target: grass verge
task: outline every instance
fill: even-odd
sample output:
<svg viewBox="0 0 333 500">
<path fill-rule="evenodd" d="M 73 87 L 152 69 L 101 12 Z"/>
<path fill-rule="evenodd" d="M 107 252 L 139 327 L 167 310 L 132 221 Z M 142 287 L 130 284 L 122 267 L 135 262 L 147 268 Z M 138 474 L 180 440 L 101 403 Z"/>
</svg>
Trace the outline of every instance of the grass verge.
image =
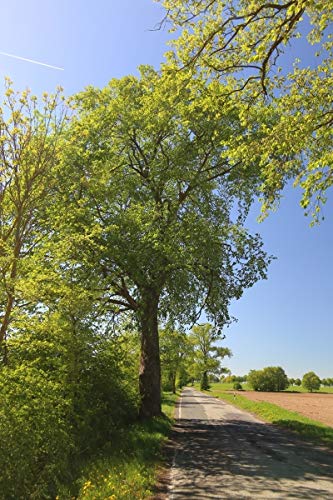
<svg viewBox="0 0 333 500">
<path fill-rule="evenodd" d="M 212 390 L 206 393 L 224 400 L 238 407 L 256 415 L 265 421 L 296 432 L 306 439 L 310 439 L 327 445 L 333 448 L 333 428 L 327 426 L 319 422 L 310 419 L 296 412 L 290 411 L 268 402 L 258 402 L 252 401 L 237 393 L 236 397 L 229 393 L 215 392 Z"/>
<path fill-rule="evenodd" d="M 143 499 L 149 497 L 155 484 L 157 467 L 161 462 L 161 449 L 168 436 L 173 420 L 174 408 L 178 395 L 167 393 L 163 396 L 162 409 L 166 416 L 153 419 L 143 423 L 136 423 L 126 428 L 121 429 L 114 438 L 112 442 L 107 443 L 99 456 L 87 464 L 76 484 L 76 493 L 74 498 L 81 500 L 114 500 L 125 500 Z M 65 498 L 59 495 L 59 500 Z"/>
</svg>

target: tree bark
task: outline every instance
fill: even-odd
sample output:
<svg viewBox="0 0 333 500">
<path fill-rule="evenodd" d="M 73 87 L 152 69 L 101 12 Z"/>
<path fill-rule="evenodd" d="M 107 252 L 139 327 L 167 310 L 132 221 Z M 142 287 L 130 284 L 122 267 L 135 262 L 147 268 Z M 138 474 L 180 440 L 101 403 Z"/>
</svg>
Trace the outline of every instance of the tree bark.
<svg viewBox="0 0 333 500">
<path fill-rule="evenodd" d="M 141 354 L 139 376 L 139 388 L 141 399 L 140 410 L 139 412 L 140 418 L 145 419 L 161 415 L 161 373 L 159 347 L 158 324 L 158 309 L 159 295 L 155 292 L 151 290 L 145 292 L 140 309 L 141 337 Z"/>
</svg>

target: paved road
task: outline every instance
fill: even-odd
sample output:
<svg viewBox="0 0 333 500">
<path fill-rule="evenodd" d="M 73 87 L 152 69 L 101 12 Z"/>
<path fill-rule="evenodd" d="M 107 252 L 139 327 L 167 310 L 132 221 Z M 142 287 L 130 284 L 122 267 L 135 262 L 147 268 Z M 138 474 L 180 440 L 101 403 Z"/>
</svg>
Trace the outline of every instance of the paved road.
<svg viewBox="0 0 333 500">
<path fill-rule="evenodd" d="M 176 445 L 170 481 L 169 500 L 188 499 L 255 499 L 259 498 L 270 499 L 333 499 L 333 453 L 324 447 L 311 445 L 288 433 L 279 430 L 228 404 L 187 387 L 183 392 L 177 411 L 178 419 L 174 435 L 174 441 Z"/>
</svg>

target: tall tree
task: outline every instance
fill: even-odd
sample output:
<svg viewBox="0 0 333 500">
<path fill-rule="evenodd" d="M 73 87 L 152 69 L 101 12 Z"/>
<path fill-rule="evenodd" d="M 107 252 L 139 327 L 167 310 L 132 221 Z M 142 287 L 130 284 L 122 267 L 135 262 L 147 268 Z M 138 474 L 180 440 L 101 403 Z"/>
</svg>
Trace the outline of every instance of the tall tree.
<svg viewBox="0 0 333 500">
<path fill-rule="evenodd" d="M 263 250 L 260 237 L 249 235 L 243 224 L 258 182 L 256 164 L 244 166 L 241 161 L 236 163 L 228 156 L 230 136 L 246 132 L 237 116 L 234 102 L 227 103 L 223 110 L 206 107 L 205 85 L 198 82 L 189 88 L 186 75 L 180 74 L 176 77 L 166 74 L 160 75 L 149 67 L 143 67 L 139 79 L 131 76 L 112 81 L 102 90 L 89 88 L 77 97 L 77 115 L 72 125 L 59 174 L 59 221 L 62 225 L 62 234 L 81 256 L 79 267 L 85 269 L 87 287 L 91 279 L 99 279 L 100 302 L 114 314 L 131 313 L 136 319 L 141 335 L 141 359 L 139 377 L 142 418 L 160 414 L 160 366 L 158 322 L 170 318 L 185 324 L 194 323 L 203 309 L 219 328 L 230 320 L 228 308 L 231 299 L 241 297 L 243 290 L 265 276 L 268 259 Z"/>
<path fill-rule="evenodd" d="M 61 89 L 53 95 L 44 94 L 41 101 L 26 91 L 20 93 L 13 91 L 12 82 L 6 80 L 5 100 L 0 111 L 0 346 L 6 361 L 6 341 L 15 308 L 17 311 L 27 303 L 21 280 L 26 276 L 26 260 L 34 251 L 40 240 L 47 236 L 39 224 L 39 220 L 43 218 L 43 210 L 49 201 L 48 196 L 52 170 L 58 161 L 59 141 L 66 119 L 66 108 L 62 103 Z"/>
<path fill-rule="evenodd" d="M 190 0 L 186 2 L 179 0 L 160 0 L 167 10 L 165 21 L 171 22 L 171 30 L 177 30 L 178 37 L 173 44 L 173 51 L 169 53 L 169 63 L 176 70 L 183 69 L 202 74 L 210 83 L 213 79 L 226 82 L 225 94 L 233 94 L 244 103 L 243 119 L 257 132 L 254 142 L 249 148 L 242 146 L 238 153 L 247 155 L 253 151 L 260 149 L 262 156 L 261 164 L 263 175 L 264 212 L 275 204 L 286 181 L 291 178 L 303 188 L 302 206 L 308 211 L 312 211 L 313 222 L 318 220 L 321 206 L 326 200 L 326 192 L 333 182 L 332 126 L 333 122 L 332 101 L 333 90 L 332 65 L 332 30 L 333 12 L 330 3 L 311 0 L 279 0 L 274 2 L 246 0 Z M 298 53 L 290 71 L 281 56 L 289 47 L 295 38 L 302 38 L 303 51 L 314 55 L 311 67 L 300 61 L 302 54 Z M 260 121 L 269 102 L 274 106 L 280 117 L 268 126 Z M 276 152 L 280 152 L 284 148 L 284 157 L 277 157 Z M 224 96 L 218 95 L 222 103 Z M 257 134 L 259 127 L 261 134 Z"/>
</svg>

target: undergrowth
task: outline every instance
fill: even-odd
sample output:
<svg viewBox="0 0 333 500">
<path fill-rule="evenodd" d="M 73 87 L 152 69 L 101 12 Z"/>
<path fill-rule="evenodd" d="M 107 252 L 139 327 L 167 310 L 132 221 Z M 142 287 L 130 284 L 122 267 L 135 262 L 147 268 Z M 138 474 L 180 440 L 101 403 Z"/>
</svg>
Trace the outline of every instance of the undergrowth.
<svg viewBox="0 0 333 500">
<path fill-rule="evenodd" d="M 165 416 L 156 418 L 145 422 L 138 422 L 122 429 L 115 435 L 111 441 L 106 443 L 101 452 L 84 466 L 80 477 L 75 483 L 71 492 L 65 491 L 59 494 L 57 498 L 61 500 L 75 497 L 80 500 L 121 500 L 143 499 L 150 496 L 156 480 L 156 470 L 162 459 L 161 454 L 162 445 L 166 440 L 173 422 L 173 413 L 177 395 L 168 393 L 163 396 L 162 409 Z"/>
</svg>

